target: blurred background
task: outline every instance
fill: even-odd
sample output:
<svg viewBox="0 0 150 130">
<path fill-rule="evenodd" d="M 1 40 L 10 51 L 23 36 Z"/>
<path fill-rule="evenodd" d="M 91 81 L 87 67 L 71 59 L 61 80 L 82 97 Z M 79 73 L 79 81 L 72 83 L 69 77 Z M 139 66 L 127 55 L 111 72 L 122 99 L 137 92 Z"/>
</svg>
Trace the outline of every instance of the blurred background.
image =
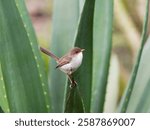
<svg viewBox="0 0 150 130">
<path fill-rule="evenodd" d="M 113 52 L 117 57 L 117 58 L 119 65 L 119 69 L 120 73 L 119 78 L 120 78 L 119 82 L 120 90 L 119 95 L 121 95 L 128 80 L 132 69 L 133 63 L 134 63 L 138 48 L 139 48 L 140 44 L 140 38 L 141 36 L 143 19 L 145 11 L 145 0 L 114 0 L 115 3 L 114 8 L 114 16 L 113 37 Z M 25 0 L 26 2 L 27 8 L 31 18 L 40 46 L 41 45 L 44 47 L 49 48 L 51 44 L 51 40 L 52 20 L 53 11 L 52 7 L 53 3 L 54 0 Z M 47 67 L 48 65 L 48 57 L 43 55 L 43 57 L 46 62 Z"/>
</svg>

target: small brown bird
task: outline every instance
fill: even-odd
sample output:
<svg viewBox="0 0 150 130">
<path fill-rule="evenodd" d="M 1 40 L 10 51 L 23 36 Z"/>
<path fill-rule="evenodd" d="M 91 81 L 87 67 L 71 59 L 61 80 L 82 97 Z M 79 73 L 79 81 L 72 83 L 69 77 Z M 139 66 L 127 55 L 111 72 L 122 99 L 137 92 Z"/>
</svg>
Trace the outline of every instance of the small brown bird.
<svg viewBox="0 0 150 130">
<path fill-rule="evenodd" d="M 72 73 L 76 71 L 78 69 L 82 62 L 83 57 L 83 53 L 82 52 L 86 49 L 83 49 L 76 47 L 71 50 L 65 55 L 63 57 L 59 58 L 53 54 L 53 53 L 48 50 L 44 48 L 40 47 L 40 50 L 44 53 L 52 57 L 57 63 L 56 69 L 57 68 L 58 68 L 62 71 L 67 74 L 71 83 L 71 86 L 77 85 L 76 80 L 75 82 L 72 76 Z"/>
</svg>

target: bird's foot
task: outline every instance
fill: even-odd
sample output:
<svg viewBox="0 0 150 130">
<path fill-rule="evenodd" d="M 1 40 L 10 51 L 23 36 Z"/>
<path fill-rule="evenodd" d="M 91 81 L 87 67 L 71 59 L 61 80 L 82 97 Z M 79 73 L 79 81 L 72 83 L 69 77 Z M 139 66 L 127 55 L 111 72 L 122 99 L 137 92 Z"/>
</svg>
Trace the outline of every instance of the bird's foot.
<svg viewBox="0 0 150 130">
<path fill-rule="evenodd" d="M 70 88 L 73 88 L 77 86 L 78 85 L 76 81 L 74 80 L 73 80 L 70 85 Z"/>
</svg>

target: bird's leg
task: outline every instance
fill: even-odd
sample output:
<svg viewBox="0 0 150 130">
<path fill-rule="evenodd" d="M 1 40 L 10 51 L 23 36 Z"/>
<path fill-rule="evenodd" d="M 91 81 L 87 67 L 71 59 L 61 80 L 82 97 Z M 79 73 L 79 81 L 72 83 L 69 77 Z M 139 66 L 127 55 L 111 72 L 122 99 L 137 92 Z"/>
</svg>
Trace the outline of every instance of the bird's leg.
<svg viewBox="0 0 150 130">
<path fill-rule="evenodd" d="M 72 75 L 68 74 L 67 74 L 71 84 L 70 86 L 71 88 L 77 86 L 77 83 L 74 79 Z"/>
<path fill-rule="evenodd" d="M 68 80 L 69 78 L 71 85 L 73 82 L 71 76 L 72 75 L 66 74 L 68 75 Z"/>
<path fill-rule="evenodd" d="M 73 86 L 77 86 L 77 82 L 75 81 L 73 77 L 72 76 Z"/>
</svg>

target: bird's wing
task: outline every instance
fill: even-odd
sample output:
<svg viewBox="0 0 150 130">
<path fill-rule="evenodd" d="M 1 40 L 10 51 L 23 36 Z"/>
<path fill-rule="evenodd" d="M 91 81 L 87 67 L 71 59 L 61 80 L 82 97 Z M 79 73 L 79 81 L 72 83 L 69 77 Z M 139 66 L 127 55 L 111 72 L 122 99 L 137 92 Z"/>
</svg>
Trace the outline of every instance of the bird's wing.
<svg viewBox="0 0 150 130">
<path fill-rule="evenodd" d="M 67 57 L 63 56 L 65 57 L 60 58 L 58 62 L 58 65 L 55 67 L 58 68 L 64 65 L 69 63 L 71 61 L 71 57 Z"/>
</svg>

